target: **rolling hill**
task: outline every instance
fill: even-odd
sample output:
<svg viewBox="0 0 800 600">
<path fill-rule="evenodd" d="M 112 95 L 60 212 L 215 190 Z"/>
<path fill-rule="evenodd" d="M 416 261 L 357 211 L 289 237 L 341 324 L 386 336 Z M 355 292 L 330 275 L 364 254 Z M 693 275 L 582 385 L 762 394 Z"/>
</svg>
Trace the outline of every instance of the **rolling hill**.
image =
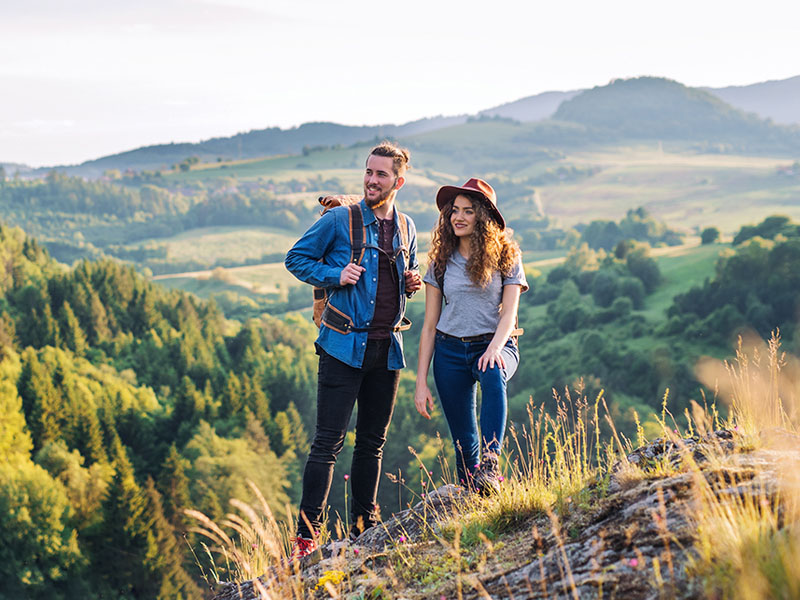
<svg viewBox="0 0 800 600">
<path fill-rule="evenodd" d="M 619 80 L 588 90 L 546 92 L 480 111 L 476 116 L 436 116 L 399 125 L 349 126 L 325 122 L 312 122 L 288 129 L 270 128 L 245 132 L 229 137 L 214 138 L 197 143 L 171 143 L 138 148 L 75 165 L 39 169 L 31 172 L 42 174 L 54 168 L 70 174 L 96 178 L 109 169 L 162 170 L 193 156 L 204 162 L 222 162 L 268 156 L 295 155 L 321 148 L 347 146 L 386 137 L 403 140 L 464 125 L 470 120 L 505 118 L 524 123 L 545 123 L 535 134 L 551 146 L 572 146 L 610 139 L 700 139 L 725 144 L 722 151 L 793 152 L 799 147 L 797 131 L 765 122 L 764 117 L 778 123 L 800 122 L 800 105 L 797 101 L 800 77 L 733 88 L 707 89 L 689 88 L 677 82 L 651 77 L 627 80 Z M 567 126 L 550 124 L 551 119 L 566 122 Z M 16 171 L 22 172 L 20 165 L 13 165 Z M 489 138 L 486 143 L 491 146 L 495 141 Z"/>
<path fill-rule="evenodd" d="M 677 82 L 661 78 L 642 77 L 634 79 L 616 80 L 607 85 L 588 90 L 561 104 L 553 116 L 556 120 L 572 122 L 603 132 L 609 140 L 634 139 L 700 141 L 710 144 L 725 144 L 724 151 L 789 152 L 800 151 L 800 129 L 775 125 L 733 107 L 706 91 L 687 87 Z"/>
<path fill-rule="evenodd" d="M 744 86 L 732 86 L 721 88 L 702 88 L 728 103 L 744 111 L 754 113 L 763 119 L 770 119 L 776 123 L 788 125 L 793 124 L 800 124 L 800 75 L 788 79 L 763 82 Z"/>
</svg>

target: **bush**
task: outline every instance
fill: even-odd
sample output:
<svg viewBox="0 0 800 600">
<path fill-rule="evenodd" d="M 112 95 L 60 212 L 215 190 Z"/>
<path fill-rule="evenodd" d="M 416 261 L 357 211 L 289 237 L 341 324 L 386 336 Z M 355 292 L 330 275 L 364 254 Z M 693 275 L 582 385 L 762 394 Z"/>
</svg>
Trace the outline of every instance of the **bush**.
<svg viewBox="0 0 800 600">
<path fill-rule="evenodd" d="M 720 234 L 719 230 L 715 227 L 708 227 L 703 230 L 701 234 L 701 243 L 704 245 L 713 243 L 718 241 Z"/>
<path fill-rule="evenodd" d="M 610 306 L 617 294 L 617 285 L 618 279 L 608 271 L 599 271 L 594 278 L 591 287 L 591 294 L 595 303 L 599 306 L 606 307 Z"/>
<path fill-rule="evenodd" d="M 644 285 L 641 280 L 633 277 L 624 277 L 619 280 L 618 287 L 618 293 L 620 296 L 624 296 L 630 299 L 634 309 L 641 309 L 643 306 L 644 298 L 646 294 Z"/>
</svg>

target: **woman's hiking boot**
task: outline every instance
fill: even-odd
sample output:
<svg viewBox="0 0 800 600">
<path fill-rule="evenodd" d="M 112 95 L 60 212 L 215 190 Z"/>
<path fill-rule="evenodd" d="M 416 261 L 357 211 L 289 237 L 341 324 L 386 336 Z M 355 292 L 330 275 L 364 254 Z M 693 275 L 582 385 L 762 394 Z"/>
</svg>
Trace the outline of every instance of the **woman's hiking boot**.
<svg viewBox="0 0 800 600">
<path fill-rule="evenodd" d="M 484 454 L 478 467 L 473 476 L 473 484 L 477 492 L 485 496 L 498 493 L 500 492 L 500 483 L 502 479 L 500 473 L 499 462 L 499 458 L 496 453 L 487 451 Z"/>
</svg>

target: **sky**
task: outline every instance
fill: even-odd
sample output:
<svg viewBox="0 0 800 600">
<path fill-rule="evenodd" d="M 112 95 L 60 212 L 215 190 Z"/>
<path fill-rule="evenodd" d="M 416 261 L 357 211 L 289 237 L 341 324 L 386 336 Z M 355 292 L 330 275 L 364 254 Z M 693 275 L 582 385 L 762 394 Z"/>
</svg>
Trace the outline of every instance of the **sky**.
<svg viewBox="0 0 800 600">
<path fill-rule="evenodd" d="M 468 114 L 542 92 L 583 89 L 606 84 L 613 79 L 650 75 L 670 78 L 690 86 L 725 87 L 800 76 L 800 2 L 789 0 L 674 0 L 659 3 L 640 0 L 521 0 L 362 2 L 343 0 L 0 0 L 0 162 L 45 166 L 73 164 L 146 145 L 208 139 L 266 127 L 290 128 L 311 121 L 330 121 L 349 125 L 401 123 L 430 116 Z"/>
</svg>

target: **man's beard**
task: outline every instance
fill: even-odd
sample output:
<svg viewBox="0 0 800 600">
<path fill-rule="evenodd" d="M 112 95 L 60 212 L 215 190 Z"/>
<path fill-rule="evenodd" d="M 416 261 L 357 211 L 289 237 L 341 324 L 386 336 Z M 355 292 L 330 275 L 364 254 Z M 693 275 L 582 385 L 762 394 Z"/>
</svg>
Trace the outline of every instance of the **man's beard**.
<svg viewBox="0 0 800 600">
<path fill-rule="evenodd" d="M 389 198 L 394 190 L 394 188 L 392 188 L 374 198 L 369 198 L 367 189 L 365 186 L 365 202 L 369 208 L 374 209 L 379 207 L 386 203 Z"/>
</svg>

